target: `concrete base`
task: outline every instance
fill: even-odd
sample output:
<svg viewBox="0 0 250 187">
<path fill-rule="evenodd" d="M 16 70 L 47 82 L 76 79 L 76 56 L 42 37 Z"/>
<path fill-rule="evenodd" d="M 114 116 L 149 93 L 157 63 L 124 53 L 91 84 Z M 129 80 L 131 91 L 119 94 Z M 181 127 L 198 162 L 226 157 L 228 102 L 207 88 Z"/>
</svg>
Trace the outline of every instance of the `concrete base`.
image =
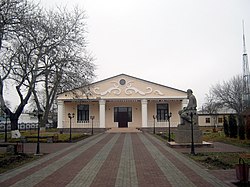
<svg viewBox="0 0 250 187">
<path fill-rule="evenodd" d="M 183 124 L 179 124 L 176 130 L 175 138 L 175 142 L 178 143 L 191 143 L 192 137 L 191 125 L 190 123 L 187 123 Z M 194 143 L 198 143 L 202 144 L 202 130 L 199 130 L 199 129 L 198 125 L 193 125 L 193 139 Z"/>
<path fill-rule="evenodd" d="M 191 147 L 191 143 L 180 143 L 172 142 L 168 142 L 167 145 L 172 148 L 189 148 Z M 197 149 L 197 147 L 203 148 L 205 147 L 209 148 L 213 148 L 214 147 L 213 143 L 211 143 L 203 141 L 202 143 L 194 143 L 194 145 Z"/>
<path fill-rule="evenodd" d="M 191 130 L 177 130 L 175 136 L 175 141 L 178 143 L 191 143 Z M 193 137 L 194 143 L 202 143 L 202 131 L 200 130 L 193 130 Z"/>
</svg>

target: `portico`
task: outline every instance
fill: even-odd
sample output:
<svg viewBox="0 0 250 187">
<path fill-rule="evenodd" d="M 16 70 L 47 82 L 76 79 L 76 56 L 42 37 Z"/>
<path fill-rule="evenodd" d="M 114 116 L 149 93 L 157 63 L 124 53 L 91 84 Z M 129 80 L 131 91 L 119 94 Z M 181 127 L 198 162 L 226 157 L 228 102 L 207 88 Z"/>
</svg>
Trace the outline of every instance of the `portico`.
<svg viewBox="0 0 250 187">
<path fill-rule="evenodd" d="M 153 115 L 157 116 L 157 125 L 162 127 L 166 126 L 166 114 L 171 111 L 173 115 L 171 119 L 172 126 L 177 126 L 180 120 L 179 121 L 178 111 L 182 109 L 186 102 L 186 92 L 148 81 L 144 80 L 124 74 L 122 74 L 91 84 L 79 89 L 59 94 L 57 99 L 58 103 L 58 128 L 68 128 L 69 124 L 69 119 L 67 119 L 67 113 L 75 113 L 75 118 L 72 119 L 72 128 L 90 128 L 90 116 L 95 116 L 94 121 L 94 127 L 97 128 L 113 128 L 111 127 L 125 128 L 129 127 L 140 128 L 152 127 L 153 123 Z"/>
</svg>

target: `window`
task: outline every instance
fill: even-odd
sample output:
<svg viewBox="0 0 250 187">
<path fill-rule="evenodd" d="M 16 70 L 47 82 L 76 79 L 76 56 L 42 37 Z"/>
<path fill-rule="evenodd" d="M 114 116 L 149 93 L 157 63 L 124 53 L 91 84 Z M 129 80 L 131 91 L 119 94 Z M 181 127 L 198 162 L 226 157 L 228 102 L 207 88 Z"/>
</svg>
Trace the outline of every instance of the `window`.
<svg viewBox="0 0 250 187">
<path fill-rule="evenodd" d="M 88 123 L 89 119 L 89 105 L 78 105 L 77 108 L 77 121 L 78 123 L 82 123 L 87 121 Z"/>
<path fill-rule="evenodd" d="M 168 104 L 166 103 L 164 104 L 157 104 L 157 121 L 166 121 L 166 116 L 168 113 Z"/>
<path fill-rule="evenodd" d="M 220 118 L 218 118 L 218 123 L 223 123 L 223 118 L 218 117 Z"/>
<path fill-rule="evenodd" d="M 120 119 L 119 118 L 121 117 L 121 113 L 127 113 L 127 120 L 128 122 L 132 122 L 132 107 L 115 107 L 114 110 L 114 122 L 119 122 Z"/>
<path fill-rule="evenodd" d="M 210 123 L 210 118 L 205 118 L 205 122 L 207 123 Z"/>
</svg>

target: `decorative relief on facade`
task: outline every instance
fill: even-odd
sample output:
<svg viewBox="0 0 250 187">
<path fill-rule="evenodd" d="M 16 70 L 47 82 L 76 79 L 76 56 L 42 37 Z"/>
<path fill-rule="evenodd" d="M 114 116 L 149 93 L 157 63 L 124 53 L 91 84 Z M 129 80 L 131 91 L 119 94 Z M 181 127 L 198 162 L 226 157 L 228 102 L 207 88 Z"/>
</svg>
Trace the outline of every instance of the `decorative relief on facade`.
<svg viewBox="0 0 250 187">
<path fill-rule="evenodd" d="M 112 93 L 116 95 L 120 95 L 121 91 L 121 89 L 119 87 L 119 83 L 117 82 L 112 81 L 113 84 L 114 82 L 113 87 L 111 87 L 105 91 L 104 92 L 100 92 L 100 88 L 99 87 L 95 87 L 93 90 L 94 93 L 98 95 L 104 96 L 110 93 Z"/>
<path fill-rule="evenodd" d="M 147 87 L 145 91 L 140 90 L 132 85 L 133 83 L 133 81 L 124 82 L 126 81 L 123 82 L 126 83 L 124 90 L 124 91 L 126 95 L 139 94 L 143 96 L 147 95 L 152 93 L 156 95 L 164 95 L 161 91 L 157 90 L 152 91 L 154 90 L 150 87 Z M 104 96 L 108 94 L 120 95 L 124 86 L 125 85 L 121 84 L 121 81 L 116 82 L 112 81 L 113 85 L 113 86 L 109 88 L 105 91 L 101 91 L 99 87 L 95 87 L 93 88 L 93 92 L 98 95 Z"/>
<path fill-rule="evenodd" d="M 155 90 L 154 93 L 155 95 L 159 95 L 163 96 L 164 95 L 161 91 L 157 90 Z"/>
<path fill-rule="evenodd" d="M 126 84 L 125 94 L 128 95 L 132 95 L 133 93 L 137 93 L 144 96 L 144 95 L 151 94 L 153 90 L 152 89 L 151 87 L 147 87 L 146 90 L 148 91 L 144 92 L 134 87 L 132 87 L 132 83 L 134 82 L 130 81 Z"/>
</svg>

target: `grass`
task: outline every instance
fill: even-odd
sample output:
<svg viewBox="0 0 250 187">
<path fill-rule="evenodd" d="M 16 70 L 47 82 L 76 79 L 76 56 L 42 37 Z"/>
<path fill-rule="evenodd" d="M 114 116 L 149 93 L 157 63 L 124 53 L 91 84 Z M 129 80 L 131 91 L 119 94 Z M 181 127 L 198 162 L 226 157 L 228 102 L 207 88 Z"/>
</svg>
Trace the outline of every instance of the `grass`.
<svg viewBox="0 0 250 187">
<path fill-rule="evenodd" d="M 0 173 L 2 173 L 20 166 L 24 164 L 40 158 L 40 156 L 35 156 L 32 154 L 19 153 L 17 154 L 0 153 Z M 48 131 L 44 132 L 41 132 L 40 136 L 45 136 L 57 134 L 58 136 L 58 141 L 56 142 L 69 142 L 70 136 L 68 133 L 60 134 L 53 130 Z M 90 136 L 91 135 L 76 133 L 72 133 L 72 141 L 78 141 L 86 138 Z M 37 135 L 37 131 L 21 131 L 21 135 L 24 136 L 35 136 Z M 11 136 L 9 132 L 8 134 L 8 142 L 18 142 L 21 140 L 19 139 L 11 139 Z M 33 142 L 33 143 L 37 142 L 37 138 L 30 138 L 28 142 Z M 4 134 L 0 134 L 0 139 L 4 140 Z M 47 139 L 40 139 L 41 142 L 46 143 Z"/>
<path fill-rule="evenodd" d="M 34 154 L 29 154 L 21 153 L 14 155 L 13 154 L 1 153 L 0 156 L 0 173 L 6 172 L 7 171 L 13 169 L 30 162 L 40 158 L 40 156 L 34 156 Z"/>
<path fill-rule="evenodd" d="M 225 169 L 223 170 L 230 169 L 234 169 L 236 164 L 240 163 L 239 162 L 239 158 L 240 158 L 242 153 L 232 153 L 214 152 L 208 152 L 204 153 L 197 153 L 196 155 L 186 154 L 189 157 L 198 162 L 204 166 L 208 169 Z M 244 160 L 246 164 L 250 164 L 250 159 L 246 158 Z"/>
<path fill-rule="evenodd" d="M 248 147 L 249 149 L 250 145 L 250 140 L 241 140 L 238 138 L 234 138 L 226 137 L 224 133 L 222 132 L 212 132 L 210 133 L 206 133 L 203 135 L 203 139 L 204 141 L 213 142 L 221 142 L 237 146 L 244 147 Z"/>
<path fill-rule="evenodd" d="M 52 130 L 48 131 L 46 129 L 46 132 L 40 132 L 40 135 L 41 137 L 45 136 L 49 136 L 58 135 L 58 139 L 57 142 L 69 142 L 70 136 L 70 134 L 68 133 L 60 134 L 55 131 Z M 90 136 L 90 135 L 79 133 L 72 133 L 72 141 L 78 141 L 86 138 Z M 37 136 L 37 131 L 33 130 L 31 131 L 20 131 L 22 137 L 23 136 Z M 11 139 L 11 136 L 9 132 L 8 134 L 8 142 L 20 142 L 20 138 L 18 139 Z M 37 138 L 29 138 L 28 141 L 29 143 L 33 143 L 37 142 Z M 42 143 L 46 143 L 48 141 L 45 139 L 40 139 L 41 144 Z M 0 134 L 0 139 L 2 139 L 3 140 L 5 135 L 4 134 Z"/>
<path fill-rule="evenodd" d="M 169 139 L 169 135 L 168 134 L 163 132 L 156 133 L 156 135 L 160 137 L 162 138 L 160 139 L 167 140 Z M 170 135 L 171 142 L 172 141 L 174 141 L 175 136 L 172 132 Z"/>
<path fill-rule="evenodd" d="M 250 140 L 241 140 L 237 138 L 234 138 L 226 137 L 222 131 L 215 132 L 211 129 L 204 129 L 203 132 L 205 132 L 203 136 L 203 141 L 212 142 L 221 142 L 232 145 L 240 147 L 248 148 L 249 150 L 248 152 L 242 153 L 235 152 L 231 153 L 225 152 L 211 152 L 199 153 L 195 155 L 193 155 L 185 153 L 185 155 L 206 167 L 208 169 L 234 169 L 235 165 L 239 163 L 239 158 L 242 156 L 246 164 L 250 165 Z M 157 135 L 160 139 L 164 141 L 168 140 L 168 134 L 164 133 L 158 133 Z M 171 139 L 174 139 L 175 135 L 171 135 Z"/>
<path fill-rule="evenodd" d="M 250 148 L 249 151 L 244 153 L 240 153 L 234 152 L 235 153 L 222 152 L 218 152 L 198 153 L 198 154 L 194 156 L 189 154 L 189 157 L 205 166 L 206 168 L 211 169 L 234 169 L 235 165 L 239 163 L 239 158 L 243 157 L 245 158 L 243 158 L 246 164 L 250 165 Z M 218 132 L 213 132 L 205 131 L 208 132 L 203 135 L 203 139 L 204 141 L 213 142 L 220 142 L 240 147 L 249 148 L 250 146 L 250 140 L 241 140 L 238 138 L 234 138 L 226 137 L 224 133 L 220 131 Z"/>
</svg>

